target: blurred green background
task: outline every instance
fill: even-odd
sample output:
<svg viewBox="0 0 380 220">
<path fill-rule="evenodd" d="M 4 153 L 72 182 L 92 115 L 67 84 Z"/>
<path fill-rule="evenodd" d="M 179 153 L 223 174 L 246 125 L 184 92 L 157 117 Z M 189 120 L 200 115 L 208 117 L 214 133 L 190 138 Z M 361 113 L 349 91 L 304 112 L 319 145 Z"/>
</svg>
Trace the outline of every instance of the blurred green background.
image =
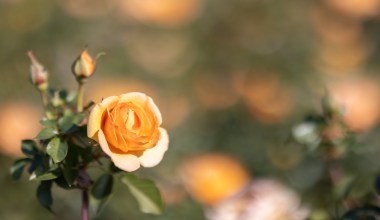
<svg viewBox="0 0 380 220">
<path fill-rule="evenodd" d="M 161 164 L 153 169 L 137 171 L 139 175 L 154 178 L 162 189 L 167 205 L 163 216 L 142 215 L 124 185 L 116 184 L 114 196 L 97 219 L 204 219 L 202 206 L 187 195 L 177 174 L 181 162 L 191 155 L 202 152 L 222 152 L 237 158 L 249 171 L 253 178 L 268 177 L 278 179 L 300 192 L 307 201 L 317 197 L 313 190 L 323 174 L 324 162 L 317 157 L 307 156 L 300 145 L 285 145 L 294 125 L 300 122 L 306 114 L 320 110 L 319 103 L 326 89 L 344 105 L 348 112 L 345 119 L 349 127 L 358 132 L 359 149 L 343 162 L 350 172 L 362 180 L 360 188 L 371 191 L 372 182 L 380 170 L 379 151 L 380 83 L 379 78 L 380 0 L 276 1 L 272 0 L 58 0 L 0 0 L 0 151 L 0 219 L 80 219 L 80 193 L 75 191 L 66 192 L 54 190 L 55 217 L 39 206 L 35 198 L 36 183 L 28 181 L 26 176 L 22 181 L 12 181 L 8 171 L 13 159 L 19 155 L 19 139 L 33 137 L 38 131 L 38 121 L 42 111 L 39 94 L 28 81 L 30 63 L 25 53 L 31 49 L 41 63 L 49 70 L 51 85 L 56 88 L 76 89 L 75 80 L 70 70 L 71 64 L 86 44 L 91 54 L 107 52 L 99 61 L 96 73 L 87 84 L 87 100 L 100 101 L 102 97 L 133 91 L 142 91 L 153 97 L 163 114 L 163 125 L 170 133 L 170 148 Z"/>
</svg>

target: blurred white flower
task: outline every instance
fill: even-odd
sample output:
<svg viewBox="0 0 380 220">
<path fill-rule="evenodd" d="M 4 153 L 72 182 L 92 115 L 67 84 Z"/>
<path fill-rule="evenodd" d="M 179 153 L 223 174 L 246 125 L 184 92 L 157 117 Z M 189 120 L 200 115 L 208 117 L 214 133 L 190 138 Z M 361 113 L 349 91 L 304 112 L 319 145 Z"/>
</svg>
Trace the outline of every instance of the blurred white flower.
<svg viewBox="0 0 380 220">
<path fill-rule="evenodd" d="M 307 208 L 301 206 L 300 200 L 296 193 L 290 189 L 275 181 L 271 180 L 255 180 L 244 190 L 238 194 L 230 198 L 207 210 L 206 215 L 207 219 L 212 220 L 289 220 L 303 220 L 307 218 L 309 211 Z"/>
</svg>

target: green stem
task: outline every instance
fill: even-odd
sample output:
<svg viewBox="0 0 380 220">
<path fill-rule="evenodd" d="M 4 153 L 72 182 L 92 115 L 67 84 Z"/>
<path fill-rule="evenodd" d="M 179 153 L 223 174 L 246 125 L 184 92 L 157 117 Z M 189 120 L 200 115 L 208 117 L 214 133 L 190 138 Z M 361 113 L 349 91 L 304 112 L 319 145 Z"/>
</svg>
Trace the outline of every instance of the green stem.
<svg viewBox="0 0 380 220">
<path fill-rule="evenodd" d="M 83 111 L 83 107 L 84 91 L 84 82 L 79 81 L 78 93 L 77 100 L 77 112 L 81 112 Z"/>
<path fill-rule="evenodd" d="M 49 100 L 48 99 L 48 95 L 46 91 L 44 90 L 43 90 L 39 93 L 41 93 L 42 100 L 44 108 L 47 109 Z"/>
</svg>

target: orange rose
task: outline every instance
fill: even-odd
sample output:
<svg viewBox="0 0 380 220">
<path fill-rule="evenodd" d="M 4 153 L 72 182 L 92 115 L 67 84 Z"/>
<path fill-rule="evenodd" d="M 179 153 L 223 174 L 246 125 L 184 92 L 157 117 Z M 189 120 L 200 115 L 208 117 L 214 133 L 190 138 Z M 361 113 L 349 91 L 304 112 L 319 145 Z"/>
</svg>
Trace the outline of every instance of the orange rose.
<svg viewBox="0 0 380 220">
<path fill-rule="evenodd" d="M 141 165 L 145 167 L 152 167 L 158 164 L 162 159 L 164 154 L 168 148 L 169 139 L 166 130 L 160 127 L 162 120 L 161 113 L 151 98 L 143 93 L 135 92 L 114 96 L 112 96 L 105 99 L 94 107 L 90 113 L 87 133 L 89 137 L 99 142 L 100 146 L 106 154 L 110 156 L 115 165 L 121 169 L 130 172 L 138 169 Z"/>
</svg>

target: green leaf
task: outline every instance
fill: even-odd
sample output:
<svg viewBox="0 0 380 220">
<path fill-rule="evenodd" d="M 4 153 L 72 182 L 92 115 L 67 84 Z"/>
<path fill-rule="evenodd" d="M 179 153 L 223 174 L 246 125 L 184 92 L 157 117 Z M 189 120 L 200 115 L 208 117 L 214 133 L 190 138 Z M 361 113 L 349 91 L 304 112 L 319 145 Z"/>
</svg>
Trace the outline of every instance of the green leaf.
<svg viewBox="0 0 380 220">
<path fill-rule="evenodd" d="M 37 136 L 36 138 L 40 140 L 43 140 L 48 139 L 53 137 L 58 133 L 52 128 L 47 127 L 40 131 L 40 132 Z"/>
<path fill-rule="evenodd" d="M 99 200 L 99 199 L 94 198 L 94 196 L 90 195 L 90 209 L 91 215 L 95 215 L 99 214 L 104 206 L 111 200 L 112 196 L 112 194 L 109 195 L 109 196 L 104 199 Z"/>
<path fill-rule="evenodd" d="M 30 180 L 35 180 L 40 181 L 51 180 L 56 179 L 59 175 L 59 170 L 55 170 L 57 169 L 53 166 L 54 167 L 50 167 L 50 170 L 48 170 L 42 166 L 38 166 L 34 172 L 31 175 L 29 179 Z"/>
<path fill-rule="evenodd" d="M 61 162 L 66 156 L 68 152 L 68 146 L 66 142 L 65 141 L 61 141 L 60 138 L 56 137 L 49 142 L 49 143 L 46 150 L 48 155 L 50 155 L 54 162 L 57 163 Z"/>
<path fill-rule="evenodd" d="M 111 194 L 113 185 L 113 176 L 110 174 L 102 174 L 104 175 L 100 176 L 93 186 L 91 192 L 91 193 L 93 196 L 95 198 L 100 200 L 105 198 Z"/>
<path fill-rule="evenodd" d="M 51 193 L 52 182 L 50 181 L 41 181 L 41 182 L 37 189 L 37 198 L 41 205 L 47 209 L 52 213 L 51 206 L 53 202 L 53 201 Z"/>
<path fill-rule="evenodd" d="M 63 169 L 63 174 L 66 181 L 70 187 L 77 177 L 79 173 L 78 157 L 78 153 L 77 152 L 76 147 L 70 147 L 70 150 L 69 150 L 65 159 L 65 163 Z"/>
<path fill-rule="evenodd" d="M 39 175 L 37 175 L 34 171 L 28 180 L 32 180 L 43 181 L 56 179 L 58 176 L 55 174 L 51 172 L 46 173 Z"/>
<path fill-rule="evenodd" d="M 83 113 L 79 113 L 75 115 L 73 119 L 73 123 L 76 125 L 80 125 L 80 124 L 86 117 Z"/>
<path fill-rule="evenodd" d="M 22 143 L 21 147 L 22 151 L 25 155 L 30 155 L 30 156 L 34 155 L 38 153 L 38 148 L 36 147 L 36 143 L 32 140 L 23 140 Z"/>
<path fill-rule="evenodd" d="M 29 158 L 25 158 L 23 159 L 19 159 L 14 162 L 10 169 L 10 173 L 11 173 L 13 179 L 16 180 L 20 179 L 21 176 L 25 166 L 32 160 Z"/>
<path fill-rule="evenodd" d="M 64 115 L 58 120 L 58 124 L 61 131 L 64 132 L 68 131 L 74 124 L 73 122 L 74 118 L 74 116 L 73 112 L 69 111 L 65 111 Z"/>
<path fill-rule="evenodd" d="M 54 128 L 55 124 L 56 126 L 56 121 L 54 120 L 50 120 L 46 118 L 42 118 L 44 119 L 40 120 L 40 124 L 44 126 L 45 127 Z"/>
<path fill-rule="evenodd" d="M 135 197 L 139 204 L 141 211 L 145 213 L 156 214 L 161 214 L 163 210 L 163 204 L 162 199 L 160 193 L 158 189 L 155 185 L 153 181 L 146 179 L 138 179 L 134 174 L 128 173 L 122 178 L 122 182 L 127 185 L 132 195 Z"/>
</svg>

